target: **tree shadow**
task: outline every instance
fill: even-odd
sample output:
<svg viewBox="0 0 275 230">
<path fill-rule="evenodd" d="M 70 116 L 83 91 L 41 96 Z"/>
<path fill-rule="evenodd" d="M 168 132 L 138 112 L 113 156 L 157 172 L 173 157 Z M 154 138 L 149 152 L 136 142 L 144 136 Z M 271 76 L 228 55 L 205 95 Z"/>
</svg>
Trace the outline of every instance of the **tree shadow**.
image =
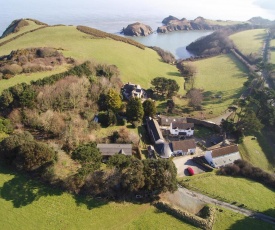
<svg viewBox="0 0 275 230">
<path fill-rule="evenodd" d="M 167 75 L 171 76 L 182 77 L 183 79 L 183 76 L 178 72 L 167 72 Z"/>
<path fill-rule="evenodd" d="M 2 187 L 0 189 L 0 197 L 6 200 L 6 201 L 10 201 L 12 202 L 14 207 L 16 208 L 20 208 L 21 207 L 26 206 L 38 200 L 42 197 L 47 196 L 59 196 L 64 192 L 59 189 L 46 187 L 46 186 L 39 182 L 26 177 L 25 175 L 20 175 L 18 174 L 3 168 L 3 166 L 0 166 L 0 173 L 3 174 L 13 174 L 14 178 L 4 183 Z"/>
<path fill-rule="evenodd" d="M 109 203 L 105 200 L 100 197 L 97 199 L 94 198 L 81 195 L 74 195 L 75 202 L 77 206 L 85 205 L 88 210 L 92 210 L 92 209 L 100 207 Z"/>
<path fill-rule="evenodd" d="M 275 225 L 273 224 L 262 221 L 252 216 L 253 217 L 246 217 L 243 219 L 237 221 L 232 225 L 231 225 L 229 229 L 231 230 L 242 229 L 260 229 L 258 230 L 267 229 L 275 229 Z M 273 218 L 274 217 L 275 211 L 275 209 L 269 209 L 264 212 L 261 213 L 267 215 L 273 214 Z M 271 222 L 273 222 L 272 220 Z"/>
</svg>

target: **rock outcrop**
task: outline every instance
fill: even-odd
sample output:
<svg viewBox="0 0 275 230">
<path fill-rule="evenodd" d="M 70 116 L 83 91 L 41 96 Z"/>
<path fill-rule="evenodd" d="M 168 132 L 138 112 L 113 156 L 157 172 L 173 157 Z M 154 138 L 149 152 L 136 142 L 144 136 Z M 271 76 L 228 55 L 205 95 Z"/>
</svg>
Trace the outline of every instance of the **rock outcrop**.
<svg viewBox="0 0 275 230">
<path fill-rule="evenodd" d="M 137 22 L 136 23 L 130 24 L 125 28 L 123 28 L 122 33 L 127 36 L 147 36 L 153 33 L 153 31 L 151 27 L 147 25 Z"/>
<path fill-rule="evenodd" d="M 198 17 L 194 20 L 187 20 L 186 18 L 180 19 L 177 18 L 173 16 L 170 16 L 166 18 L 161 22 L 165 25 L 158 27 L 157 32 L 160 33 L 165 33 L 173 31 L 184 30 L 216 30 L 221 28 L 221 26 L 217 25 L 210 24 L 202 17 Z"/>
</svg>

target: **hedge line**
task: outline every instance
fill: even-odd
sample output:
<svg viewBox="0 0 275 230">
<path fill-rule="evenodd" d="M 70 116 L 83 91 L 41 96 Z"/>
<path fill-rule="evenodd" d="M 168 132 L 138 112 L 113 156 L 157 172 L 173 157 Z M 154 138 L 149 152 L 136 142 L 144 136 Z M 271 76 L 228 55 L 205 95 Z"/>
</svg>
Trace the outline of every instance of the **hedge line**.
<svg viewBox="0 0 275 230">
<path fill-rule="evenodd" d="M 31 30 L 18 35 L 5 41 L 0 43 L 0 47 L 18 38 L 25 35 L 25 34 L 29 34 L 28 33 L 36 31 L 42 29 L 49 26 L 46 25 L 32 30 Z"/>
<path fill-rule="evenodd" d="M 96 37 L 103 38 L 110 38 L 114 40 L 119 41 L 133 45 L 141 49 L 145 49 L 145 46 L 131 39 L 130 39 L 116 35 L 108 33 L 92 28 L 84 26 L 77 26 L 77 29 L 82 32 Z"/>
<path fill-rule="evenodd" d="M 186 211 L 180 210 L 165 202 L 156 202 L 155 205 L 157 208 L 162 210 L 176 217 L 193 225 L 202 229 L 209 230 L 211 230 L 213 226 L 215 217 L 215 208 L 206 206 L 203 209 L 204 214 L 206 218 L 206 219 L 201 218 Z"/>
</svg>

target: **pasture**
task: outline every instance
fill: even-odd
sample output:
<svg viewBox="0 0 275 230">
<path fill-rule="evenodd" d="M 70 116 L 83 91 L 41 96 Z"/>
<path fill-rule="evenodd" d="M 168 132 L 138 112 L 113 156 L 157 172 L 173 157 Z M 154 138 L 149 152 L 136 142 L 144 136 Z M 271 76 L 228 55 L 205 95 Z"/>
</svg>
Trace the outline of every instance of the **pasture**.
<svg viewBox="0 0 275 230">
<path fill-rule="evenodd" d="M 273 169 L 272 165 L 269 158 L 273 156 L 272 155 L 271 149 L 266 149 L 267 146 L 268 148 L 268 144 L 265 138 L 262 134 L 258 134 L 256 139 L 252 136 L 245 136 L 243 141 L 244 142 L 239 145 L 240 152 L 242 156 L 243 159 L 248 161 L 254 165 L 254 166 L 259 167 L 263 169 L 268 171 Z M 266 146 L 264 150 L 262 146 Z M 264 141 L 264 143 L 261 142 Z"/>
<path fill-rule="evenodd" d="M 275 64 L 275 50 L 271 50 L 270 53 L 270 62 L 273 64 Z M 275 49 L 275 39 L 272 39 L 270 42 L 270 47 L 274 47 Z"/>
<path fill-rule="evenodd" d="M 42 184 L 32 180 L 25 176 L 4 168 L 0 165 L 0 210 L 2 217 L 0 224 L 0 229 L 31 229 L 84 229 L 161 229 L 185 229 L 189 230 L 197 228 L 183 222 L 164 212 L 157 209 L 149 204 L 131 203 L 124 202 L 118 203 L 101 200 L 95 200 L 65 193 L 58 189 L 49 188 Z M 260 226 L 270 227 L 269 225 L 254 219 L 247 218 L 242 215 L 217 207 L 216 218 L 213 229 L 227 229 L 231 227 L 234 229 L 239 229 L 243 226 L 254 226 L 254 229 L 261 229 Z"/>
<path fill-rule="evenodd" d="M 0 94 L 1 94 L 3 90 L 13 86 L 17 84 L 23 83 L 23 82 L 28 84 L 32 81 L 35 81 L 51 75 L 56 74 L 63 72 L 67 70 L 69 66 L 68 65 L 64 65 L 62 66 L 56 66 L 54 70 L 50 71 L 39 72 L 27 74 L 21 74 L 16 76 L 9 79 L 2 79 L 0 82 Z"/>
<path fill-rule="evenodd" d="M 228 54 L 229 55 L 221 55 L 214 57 L 193 62 L 197 69 L 197 73 L 195 77 L 195 88 L 203 89 L 204 97 L 203 106 L 204 110 L 203 112 L 206 117 L 214 117 L 222 114 L 226 110 L 228 106 L 232 104 L 234 100 L 240 97 L 245 88 L 243 84 L 247 79 L 247 71 L 243 65 L 232 55 Z"/>
<path fill-rule="evenodd" d="M 80 196 L 74 196 L 57 189 L 51 189 L 38 182 L 31 180 L 24 176 L 15 173 L 1 167 L 0 170 L 0 210 L 1 216 L 0 229 L 93 229 L 184 229 L 195 229 L 194 227 L 179 220 L 157 209 L 149 204 L 130 203 L 124 202 L 120 203 L 110 202 L 105 202 L 102 200 L 85 199 Z"/>
<path fill-rule="evenodd" d="M 187 179 L 182 179 L 182 184 L 193 190 L 198 191 L 216 199 L 232 203 L 238 206 L 242 206 L 249 209 L 265 213 L 266 214 L 275 217 L 275 191 L 268 188 L 261 184 L 247 179 L 225 176 L 215 175 L 215 173 L 206 173 L 204 174 L 198 175 L 191 177 Z"/>
<path fill-rule="evenodd" d="M 161 61 L 157 53 L 151 49 L 147 48 L 143 50 L 131 45 L 125 43 L 112 40 L 113 39 L 96 38 L 78 31 L 74 26 L 58 26 L 54 27 L 48 27 L 25 35 L 2 46 L 0 52 L 0 56 L 8 54 L 13 50 L 31 47 L 52 47 L 62 49 L 63 54 L 68 57 L 72 57 L 79 61 L 91 60 L 101 63 L 105 63 L 115 65 L 119 68 L 121 74 L 121 78 L 124 83 L 129 82 L 139 84 L 146 89 L 152 87 L 150 83 L 153 78 L 161 76 L 176 80 L 181 88 L 180 93 L 184 93 L 183 86 L 184 80 L 180 75 L 176 67 L 165 63 Z"/>
<path fill-rule="evenodd" d="M 248 55 L 252 53 L 257 53 L 255 54 L 261 55 L 261 52 L 263 47 L 263 43 L 266 36 L 266 30 L 264 29 L 254 29 L 252 30 L 248 30 L 237 33 L 234 34 L 230 36 L 230 39 L 233 40 L 233 41 L 236 46 L 244 55 Z"/>
</svg>

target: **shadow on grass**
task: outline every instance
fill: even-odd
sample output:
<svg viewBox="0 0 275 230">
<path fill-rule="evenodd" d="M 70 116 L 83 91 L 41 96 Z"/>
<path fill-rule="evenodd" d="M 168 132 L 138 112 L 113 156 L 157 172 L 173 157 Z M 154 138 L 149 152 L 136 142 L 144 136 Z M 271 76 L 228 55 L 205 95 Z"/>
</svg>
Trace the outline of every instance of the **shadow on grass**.
<svg viewBox="0 0 275 230">
<path fill-rule="evenodd" d="M 6 200 L 6 201 L 10 201 L 12 202 L 14 207 L 16 208 L 20 208 L 21 207 L 26 206 L 38 200 L 42 197 L 47 196 L 58 196 L 62 194 L 64 192 L 59 189 L 51 188 L 47 187 L 41 183 L 26 177 L 25 175 L 21 175 L 17 173 L 14 173 L 12 170 L 6 169 L 1 165 L 0 168 L 0 173 L 3 174 L 11 174 L 15 177 L 8 181 L 6 181 L 0 189 L 0 197 Z"/>
<path fill-rule="evenodd" d="M 78 206 L 85 205 L 88 210 L 91 210 L 95 208 L 98 208 L 104 205 L 108 204 L 108 202 L 102 199 L 98 199 L 98 200 L 91 197 L 84 196 L 80 195 L 74 195 L 75 202 L 77 205 Z"/>
<path fill-rule="evenodd" d="M 169 76 L 182 77 L 183 78 L 179 72 L 167 72 L 168 77 Z"/>
<path fill-rule="evenodd" d="M 240 229 L 256 229 L 254 230 L 260 229 L 258 230 L 267 229 L 275 229 L 275 225 L 270 223 L 265 222 L 258 219 L 253 218 L 249 217 L 246 217 L 242 219 L 237 221 L 232 225 L 231 225 L 229 229 L 231 230 Z M 275 212 L 275 209 L 269 209 L 264 212 L 262 212 L 262 214 L 270 216 L 274 216 Z M 272 223 L 272 220 L 271 221 Z"/>
</svg>

